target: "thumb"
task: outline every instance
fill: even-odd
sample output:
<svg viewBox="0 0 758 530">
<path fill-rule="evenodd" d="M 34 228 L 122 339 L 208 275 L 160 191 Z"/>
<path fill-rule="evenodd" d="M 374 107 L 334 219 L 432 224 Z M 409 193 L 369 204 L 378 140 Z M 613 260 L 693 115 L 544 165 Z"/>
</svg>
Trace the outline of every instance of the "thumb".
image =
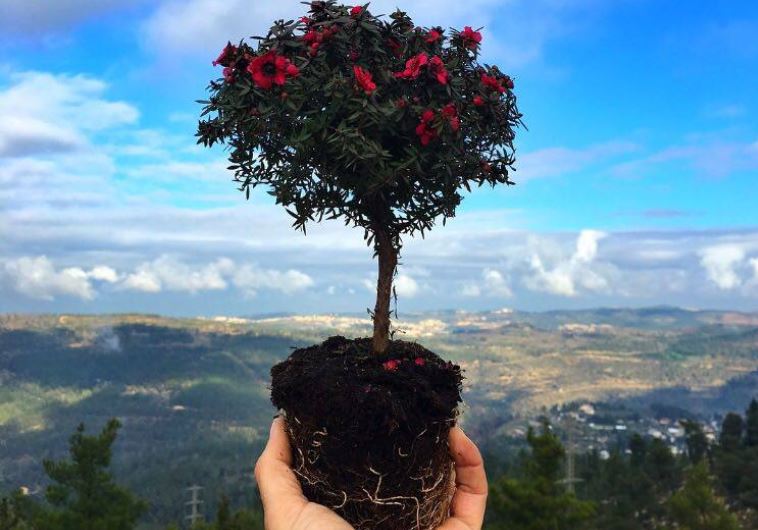
<svg viewBox="0 0 758 530">
<path fill-rule="evenodd" d="M 269 439 L 265 448 L 258 460 L 255 467 L 255 478 L 257 483 L 267 520 L 271 518 L 287 520 L 294 514 L 298 513 L 308 502 L 303 493 L 296 476 L 291 467 L 293 459 L 290 445 L 283 418 L 277 417 L 272 422 Z M 271 527 L 277 527 L 276 522 L 271 520 Z"/>
</svg>

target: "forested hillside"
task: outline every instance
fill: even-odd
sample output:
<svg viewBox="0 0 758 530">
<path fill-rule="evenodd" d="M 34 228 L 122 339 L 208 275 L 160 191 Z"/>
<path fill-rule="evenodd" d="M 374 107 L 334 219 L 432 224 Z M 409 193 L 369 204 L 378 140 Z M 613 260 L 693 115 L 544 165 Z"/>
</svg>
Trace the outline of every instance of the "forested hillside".
<svg viewBox="0 0 758 530">
<path fill-rule="evenodd" d="M 23 487 L 39 502 L 51 480 L 42 462 L 65 459 L 70 436 L 82 421 L 92 434 L 114 417 L 121 421 L 110 469 L 117 483 L 148 502 L 139 520 L 143 528 L 161 528 L 186 516 L 187 486 L 202 485 L 203 513 L 210 519 L 226 496 L 230 513 L 256 504 L 251 471 L 274 412 L 268 399 L 269 368 L 295 347 L 313 343 L 334 334 L 365 335 L 368 319 L 349 317 L 277 317 L 238 319 L 172 319 L 146 315 L 88 316 L 37 316 L 7 315 L 0 318 L 0 493 Z M 466 378 L 463 425 L 486 452 L 494 485 L 503 472 L 512 480 L 533 480 L 519 453 L 527 450 L 528 426 L 540 437 L 540 415 L 548 417 L 560 442 L 567 444 L 565 419 L 591 402 L 594 415 L 578 414 L 573 442 L 579 499 L 594 502 L 594 517 L 605 517 L 607 504 L 597 493 L 620 492 L 633 469 L 629 452 L 635 431 L 650 443 L 664 444 L 675 464 L 676 476 L 655 503 L 679 488 L 688 472 L 680 451 L 686 450 L 686 437 L 678 422 L 687 418 L 701 423 L 712 440 L 711 473 L 721 477 L 731 469 L 747 469 L 744 456 L 717 458 L 718 431 L 728 411 L 741 411 L 758 390 L 758 319 L 753 315 L 656 308 L 651 310 L 610 310 L 540 313 L 439 313 L 413 316 L 399 323 L 405 340 L 417 340 L 464 367 Z M 726 479 L 713 491 L 741 504 L 753 483 Z M 635 503 L 621 498 L 619 513 Z M 565 460 L 560 461 L 560 478 L 565 480 Z M 651 435 L 659 430 L 665 436 L 657 443 Z M 745 503 L 737 512 L 743 515 L 751 505 Z"/>
</svg>

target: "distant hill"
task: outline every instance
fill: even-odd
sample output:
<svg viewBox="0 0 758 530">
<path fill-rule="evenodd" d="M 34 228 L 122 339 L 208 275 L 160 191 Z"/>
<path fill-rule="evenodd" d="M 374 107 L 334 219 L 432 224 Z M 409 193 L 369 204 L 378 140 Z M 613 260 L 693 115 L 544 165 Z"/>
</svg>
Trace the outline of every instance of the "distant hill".
<svg viewBox="0 0 758 530">
<path fill-rule="evenodd" d="M 252 466 L 274 411 L 268 399 L 269 368 L 293 349 L 338 334 L 353 336 L 369 334 L 369 320 L 362 316 L 329 315 L 319 316 L 273 315 L 255 318 L 214 317 L 191 319 L 173 319 L 152 315 L 0 315 L 0 491 L 24 485 L 37 492 L 43 485 L 42 458 L 64 456 L 68 434 L 83 420 L 94 431 L 115 415 L 125 424 L 116 446 L 116 474 L 153 504 L 152 521 L 164 521 L 181 518 L 183 487 L 200 482 L 211 491 L 224 491 L 238 504 L 253 502 Z M 460 363 L 466 372 L 464 423 L 471 434 L 480 440 L 496 436 L 536 415 L 543 407 L 579 401 L 621 401 L 644 412 L 655 406 L 675 405 L 701 416 L 743 406 L 758 389 L 758 315 L 738 312 L 692 311 L 670 307 L 638 309 L 602 309 L 532 313 L 505 310 L 471 313 L 451 311 L 412 315 L 398 324 L 398 338 L 420 341 L 443 356 Z M 216 499 L 207 499 L 209 511 Z"/>
</svg>

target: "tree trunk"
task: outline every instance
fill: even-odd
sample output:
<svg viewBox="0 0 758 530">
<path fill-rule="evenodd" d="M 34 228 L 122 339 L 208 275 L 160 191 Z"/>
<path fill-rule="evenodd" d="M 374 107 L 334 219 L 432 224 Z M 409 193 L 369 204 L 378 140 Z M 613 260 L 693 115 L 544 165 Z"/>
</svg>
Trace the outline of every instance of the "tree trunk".
<svg viewBox="0 0 758 530">
<path fill-rule="evenodd" d="M 392 283 L 397 264 L 398 253 L 394 246 L 388 234 L 382 230 L 376 230 L 374 234 L 375 238 L 375 247 L 378 263 L 377 295 L 373 318 L 374 325 L 373 340 L 373 350 L 375 354 L 383 354 L 387 349 L 389 342 L 390 312 L 390 306 L 392 291 Z"/>
</svg>

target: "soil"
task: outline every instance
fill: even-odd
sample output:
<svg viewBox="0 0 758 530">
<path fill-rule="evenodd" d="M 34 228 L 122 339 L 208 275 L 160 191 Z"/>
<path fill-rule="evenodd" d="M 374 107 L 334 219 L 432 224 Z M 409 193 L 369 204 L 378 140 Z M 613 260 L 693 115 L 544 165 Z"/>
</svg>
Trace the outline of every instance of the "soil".
<svg viewBox="0 0 758 530">
<path fill-rule="evenodd" d="M 453 463 L 448 451 L 448 434 L 456 419 L 461 395 L 462 377 L 460 367 L 448 362 L 416 343 L 392 340 L 386 354 L 378 356 L 371 353 L 371 339 L 348 339 L 338 336 L 317 345 L 293 351 L 289 358 L 272 368 L 272 401 L 285 417 L 293 449 L 294 469 L 308 498 L 333 509 L 357 529 L 399 530 L 436 528 L 447 516 L 454 480 Z"/>
</svg>

